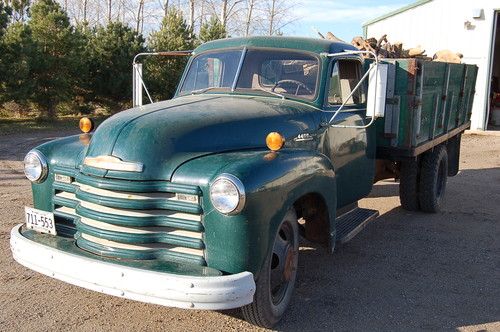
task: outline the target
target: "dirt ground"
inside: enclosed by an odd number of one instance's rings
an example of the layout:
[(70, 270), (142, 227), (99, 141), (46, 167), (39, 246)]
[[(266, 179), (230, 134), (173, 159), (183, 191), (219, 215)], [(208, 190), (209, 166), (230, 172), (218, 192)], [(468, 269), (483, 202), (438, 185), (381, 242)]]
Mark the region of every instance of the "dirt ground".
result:
[[(277, 329), (288, 331), (310, 331), (439, 330), (500, 331), (500, 137), (464, 135), (461, 162), (461, 173), (448, 180), (447, 193), (443, 211), (437, 214), (409, 213), (399, 207), (397, 184), (389, 181), (377, 184), (369, 198), (362, 200), (360, 205), (380, 210), (380, 217), (370, 224), (359, 235), (329, 256), (322, 248), (301, 248), (297, 287), (291, 307)], [(141, 303), (108, 296), (75, 287), (31, 271), (13, 261), (9, 247), (9, 231), (15, 225), (23, 222), (23, 206), (31, 204), (30, 186), (23, 174), (21, 161), (27, 151), (46, 139), (64, 135), (70, 132), (39, 131), (31, 134), (14, 134), (0, 136), (0, 331), (160, 331), (189, 331), (256, 330), (244, 321), (237, 310), (223, 312), (186, 311)]]

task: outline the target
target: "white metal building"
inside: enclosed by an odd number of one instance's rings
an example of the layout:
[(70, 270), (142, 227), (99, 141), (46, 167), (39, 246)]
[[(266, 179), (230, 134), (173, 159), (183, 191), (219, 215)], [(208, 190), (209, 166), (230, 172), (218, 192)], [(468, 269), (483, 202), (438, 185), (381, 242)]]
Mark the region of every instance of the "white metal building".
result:
[(427, 55), (432, 57), (436, 51), (446, 49), (463, 54), (462, 63), (475, 64), (479, 67), (471, 121), (471, 129), (499, 129), (499, 127), (488, 126), (489, 118), (494, 113), (498, 115), (500, 109), (490, 112), (492, 92), (500, 93), (500, 0), (421, 0), (395, 11), (365, 23), (363, 27), (365, 37), (372, 37), (379, 38), (386, 33), (390, 42), (402, 42), (405, 48), (420, 46), (426, 50)]

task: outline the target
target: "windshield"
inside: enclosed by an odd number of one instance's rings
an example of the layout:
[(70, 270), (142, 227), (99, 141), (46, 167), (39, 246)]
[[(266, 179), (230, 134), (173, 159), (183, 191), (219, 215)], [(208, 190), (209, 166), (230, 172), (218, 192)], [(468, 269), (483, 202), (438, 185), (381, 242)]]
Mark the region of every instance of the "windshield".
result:
[[(244, 55), (243, 50), (228, 50), (204, 53), (197, 56), (192, 61), (180, 90), (180, 95), (203, 93), (207, 91), (230, 92), (235, 81), (235, 92), (265, 93), (302, 99), (313, 100), (316, 94), (319, 60), (314, 56), (306, 53), (286, 50), (250, 49)], [(244, 58), (241, 69), (237, 71), (243, 54)]]

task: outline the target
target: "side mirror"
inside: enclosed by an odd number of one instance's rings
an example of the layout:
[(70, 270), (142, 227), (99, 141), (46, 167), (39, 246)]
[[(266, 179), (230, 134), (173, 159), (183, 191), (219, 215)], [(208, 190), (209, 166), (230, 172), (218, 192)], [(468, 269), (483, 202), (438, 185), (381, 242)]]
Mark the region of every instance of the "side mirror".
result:
[(369, 72), (368, 86), (367, 109), (366, 116), (373, 118), (384, 117), (385, 112), (386, 98), (387, 86), (388, 68), (388, 64), (383, 64), (379, 63), (378, 65), (373, 64), (370, 66), (377, 66)]

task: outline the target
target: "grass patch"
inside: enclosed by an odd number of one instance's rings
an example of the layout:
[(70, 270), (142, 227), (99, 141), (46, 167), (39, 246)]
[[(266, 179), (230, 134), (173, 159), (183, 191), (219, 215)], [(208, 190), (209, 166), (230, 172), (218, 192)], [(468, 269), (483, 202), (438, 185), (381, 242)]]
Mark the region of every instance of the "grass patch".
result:
[[(32, 133), (30, 132), (45, 130), (49, 131), (58, 130), (72, 130), (79, 131), (79, 123), (80, 117), (74, 116), (67, 116), (65, 117), (61, 117), (54, 120), (41, 120), (35, 117), (25, 118), (0, 118), (0, 136), (15, 134)], [(106, 117), (92, 117), (96, 127), (106, 119)]]

